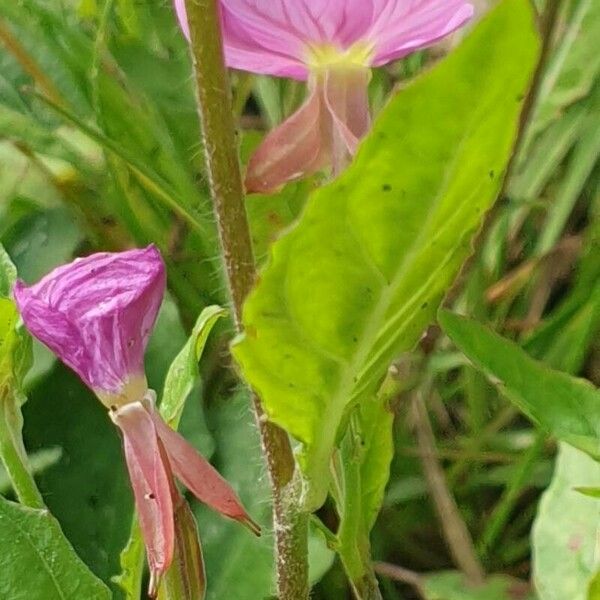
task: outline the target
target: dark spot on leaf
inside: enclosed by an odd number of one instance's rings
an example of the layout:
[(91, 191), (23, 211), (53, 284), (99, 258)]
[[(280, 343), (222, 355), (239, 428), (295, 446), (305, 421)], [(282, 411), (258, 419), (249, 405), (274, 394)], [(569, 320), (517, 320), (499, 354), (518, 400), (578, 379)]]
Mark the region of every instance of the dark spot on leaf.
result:
[(421, 309), (426, 309), (429, 305), (429, 303), (428, 302), (424, 302), (421, 306)]
[(278, 214), (274, 212), (270, 212), (268, 215), (268, 219), (272, 225), (276, 226), (282, 226), (283, 224), (282, 220)]
[(490, 179), (494, 179), (495, 175), (495, 171), (490, 169), (489, 174)]
[(387, 192), (393, 191), (392, 190), (392, 186), (389, 184), (387, 183), (382, 186), (382, 191)]

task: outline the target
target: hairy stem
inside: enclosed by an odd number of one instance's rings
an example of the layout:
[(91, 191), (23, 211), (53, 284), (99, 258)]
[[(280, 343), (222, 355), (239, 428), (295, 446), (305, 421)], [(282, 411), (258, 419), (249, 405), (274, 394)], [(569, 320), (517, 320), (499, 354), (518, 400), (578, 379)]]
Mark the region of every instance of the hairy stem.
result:
[[(216, 0), (185, 0), (191, 36), (191, 47), (209, 179), (237, 330), (241, 332), (243, 304), (255, 281), (256, 274), (250, 234), (244, 202), (244, 191), (239, 161), (228, 74), (224, 63), (219, 14)], [(302, 600), (308, 597), (308, 572), (307, 547), (308, 515), (301, 513), (299, 507), (300, 486), (294, 477), (294, 459), (288, 436), (285, 432), (267, 421), (258, 397), (254, 396), (254, 408), (272, 486), (274, 527), (276, 542), (276, 554), (278, 597), (282, 600)]]

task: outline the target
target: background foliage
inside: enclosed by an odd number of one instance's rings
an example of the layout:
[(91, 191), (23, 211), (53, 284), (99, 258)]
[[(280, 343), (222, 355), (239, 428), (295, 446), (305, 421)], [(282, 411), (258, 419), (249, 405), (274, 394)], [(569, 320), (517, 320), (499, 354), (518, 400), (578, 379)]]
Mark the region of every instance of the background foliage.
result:
[[(385, 600), (424, 598), (431, 600), (595, 600), (599, 565), (595, 551), (600, 506), (592, 491), (600, 487), (600, 466), (584, 452), (597, 448), (597, 391), (563, 374), (582, 375), (597, 388), (600, 384), (600, 169), (600, 53), (600, 5), (594, 0), (563, 0), (541, 81), (539, 98), (522, 129), (523, 140), (500, 199), (485, 223), (476, 252), (447, 298), (446, 306), (475, 320), (440, 319), (447, 336), (434, 326), (413, 352), (414, 339), (393, 346), (395, 361), (389, 396), (395, 417), (392, 474), (370, 542)], [(146, 360), (152, 387), (161, 390), (170, 364), (183, 347), (202, 308), (226, 301), (205, 180), (187, 48), (176, 26), (170, 3), (123, 0), (23, 0), (0, 3), (0, 241), (28, 283), (77, 254), (157, 242), (168, 263), (170, 291)], [(406, 90), (404, 104), (390, 104), (360, 156), (357, 174), (375, 160), (378, 174), (360, 184), (370, 188), (369, 199), (356, 198), (351, 218), (363, 226), (378, 206), (403, 208), (401, 233), (390, 227), (389, 212), (379, 217), (389, 227), (389, 246), (372, 248), (385, 275), (414, 227), (430, 216), (429, 242), (447, 220), (465, 230), (465, 244), (446, 278), (451, 279), (468, 250), (468, 237), (479, 221), (459, 201), (469, 193), (460, 183), (481, 168), (481, 189), (471, 190), (482, 214), (498, 191), (512, 132), (494, 137), (496, 121), (523, 101), (528, 53), (524, 40), (499, 34), (491, 41), (472, 37), (469, 53), (451, 57), (456, 70), (434, 71)], [(29, 399), (23, 407), (25, 444), (45, 501), (73, 548), (63, 544), (56, 522), (45, 513), (26, 513), (4, 500), (0, 506), (0, 540), (16, 536), (2, 524), (27, 519), (27, 528), (43, 527), (52, 555), (64, 554), (94, 599), (121, 595), (113, 579), (120, 571), (120, 553), (130, 533), (132, 509), (118, 438), (104, 411), (74, 376), (35, 345), (33, 367), (21, 383)], [(201, 362), (201, 378), (191, 381), (180, 430), (232, 481), (255, 519), (269, 529), (268, 487), (247, 399), (223, 357), (228, 324), (223, 320), (216, 325)], [(196, 506), (208, 573), (208, 598), (268, 598), (272, 588), (270, 536), (258, 539)], [(271, 242), (303, 212), (302, 225), (278, 244), (273, 264), (294, 259), (292, 243), (311, 244), (308, 220), (324, 218), (358, 185), (352, 171), (339, 182), (319, 191), (302, 211), (315, 182), (291, 185), (275, 198), (250, 197), (247, 204), (257, 256), (264, 260)], [(421, 121), (432, 120), (432, 109), (449, 128), (440, 164), (456, 159), (455, 185), (433, 209), (410, 194), (411, 212), (401, 186), (410, 184), (411, 170), (389, 160), (408, 151), (400, 144), (378, 142), (377, 135), (394, 135), (394, 125), (423, 144)], [(283, 119), (303, 97), (297, 84), (234, 73), (235, 102), (245, 156), (265, 128)], [(342, 568), (316, 530), (311, 537), (311, 570), (318, 600), (351, 597)], [(459, 39), (375, 73), (372, 101), (379, 111), (393, 88), (426, 71)], [(331, 340), (335, 331), (350, 335), (333, 349), (352, 348), (352, 326), (342, 322), (334, 332), (324, 302), (335, 295), (331, 289), (302, 317), (318, 339)], [(433, 107), (410, 109), (411, 97), (437, 77), (449, 95)], [(452, 134), (468, 115), (481, 137), (465, 161)], [(444, 289), (435, 288), (419, 301), (428, 315), (416, 311), (415, 340), (432, 317)], [(488, 82), (480, 105), (453, 106), (453, 93)], [(6, 550), (0, 550), (0, 597), (14, 599), (15, 579), (5, 576)], [(491, 145), (498, 153), (497, 165), (477, 165), (472, 156)], [(439, 258), (428, 244), (413, 246), (431, 269)], [(573, 407), (567, 412), (555, 378), (563, 382)], [(329, 526), (335, 509), (327, 503), (318, 516)], [(577, 450), (557, 440), (572, 442), (584, 432), (589, 437)], [(0, 472), (0, 491), (12, 500), (11, 488)], [(354, 529), (340, 529), (340, 540), (354, 539)], [(413, 132), (399, 117), (419, 119)], [(502, 55), (503, 72), (488, 68)], [(481, 586), (469, 585), (480, 573), (486, 580)], [(394, 172), (379, 176), (386, 161)], [(411, 291), (419, 271), (404, 284)], [(522, 38), (533, 35), (523, 20)], [(299, 260), (318, 264), (307, 252)], [(384, 443), (375, 456), (391, 451)], [(373, 244), (364, 227), (359, 234)]]

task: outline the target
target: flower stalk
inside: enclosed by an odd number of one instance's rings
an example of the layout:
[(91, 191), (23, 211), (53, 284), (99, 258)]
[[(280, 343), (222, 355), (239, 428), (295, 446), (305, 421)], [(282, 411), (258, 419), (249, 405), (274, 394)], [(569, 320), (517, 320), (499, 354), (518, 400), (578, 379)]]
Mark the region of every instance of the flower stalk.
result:
[(27, 463), (27, 458), (21, 437), (22, 421), (21, 411), (15, 398), (9, 393), (4, 397), (0, 397), (0, 456), (18, 499), (23, 504), (32, 508), (41, 509), (45, 507), (41, 494), (38, 489)]
[[(185, 0), (191, 39), (191, 48), (208, 173), (237, 330), (242, 331), (242, 312), (243, 304), (254, 283), (256, 275), (250, 233), (244, 203), (244, 189), (238, 154), (236, 132), (233, 117), (228, 74), (225, 66), (219, 14), (216, 0)], [(254, 396), (254, 409), (272, 487), (273, 503), (273, 520), (276, 542), (277, 592), (279, 600), (301, 600), (308, 597), (308, 552), (307, 548), (308, 516), (300, 511), (300, 486), (294, 475), (295, 471), (293, 454), (287, 434), (267, 421), (258, 398)]]

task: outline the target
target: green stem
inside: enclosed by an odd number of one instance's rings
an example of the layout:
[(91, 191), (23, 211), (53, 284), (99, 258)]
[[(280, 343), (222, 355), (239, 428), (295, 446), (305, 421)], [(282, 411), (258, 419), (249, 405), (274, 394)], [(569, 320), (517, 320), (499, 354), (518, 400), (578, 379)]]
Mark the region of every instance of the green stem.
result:
[(0, 417), (0, 457), (12, 483), (15, 492), (21, 503), (29, 507), (41, 509), (45, 507), (42, 497), (27, 464), (27, 457), (21, 437), (22, 419), (20, 408), (10, 393), (7, 397), (2, 399), (2, 413)]
[(382, 597), (372, 563), (368, 533), (365, 529), (363, 520), (361, 468), (363, 447), (355, 412), (351, 417), (349, 429), (344, 445), (347, 451), (343, 463), (343, 477), (342, 504), (343, 518), (338, 533), (339, 545), (337, 549), (351, 584), (353, 593), (357, 600), (381, 600)]
[[(224, 61), (219, 14), (216, 0), (185, 0), (191, 35), (191, 47), (209, 179), (237, 330), (242, 331), (242, 312), (244, 301), (254, 284), (256, 276), (253, 252), (244, 201), (244, 190), (239, 161), (228, 74)], [(280, 600), (302, 600), (308, 597), (308, 516), (300, 511), (301, 486), (295, 474), (295, 463), (289, 439), (285, 432), (267, 421), (258, 397), (254, 395), (254, 409), (272, 486), (278, 596)]]

